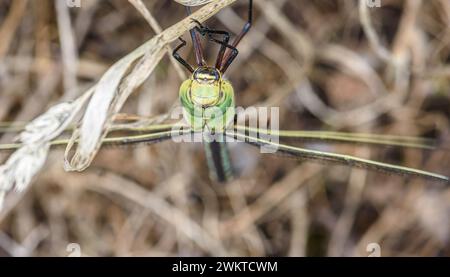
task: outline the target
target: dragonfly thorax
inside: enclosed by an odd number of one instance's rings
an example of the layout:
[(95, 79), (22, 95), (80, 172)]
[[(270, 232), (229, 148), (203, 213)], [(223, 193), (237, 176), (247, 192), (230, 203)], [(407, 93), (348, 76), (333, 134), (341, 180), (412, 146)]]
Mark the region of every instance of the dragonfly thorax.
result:
[(208, 129), (208, 131), (219, 131), (223, 130), (233, 121), (235, 113), (234, 91), (230, 83), (226, 80), (222, 79), (221, 73), (217, 69), (208, 67), (199, 67), (192, 75), (190, 79), (184, 81), (180, 88), (180, 99), (184, 109), (184, 119), (191, 125), (192, 129), (198, 131)]

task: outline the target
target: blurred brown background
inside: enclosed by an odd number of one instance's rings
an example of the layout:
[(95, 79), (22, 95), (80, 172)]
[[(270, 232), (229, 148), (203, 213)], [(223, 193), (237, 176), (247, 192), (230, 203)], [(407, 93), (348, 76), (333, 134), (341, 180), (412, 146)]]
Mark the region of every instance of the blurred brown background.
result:
[[(165, 143), (150, 146), (102, 150), (91, 167), (83, 173), (64, 173), (62, 166), (62, 150), (53, 151), (45, 168), (30, 188), (23, 194), (15, 196), (14, 203), (0, 213), (0, 256), (67, 256), (72, 243), (79, 244), (83, 256), (211, 256), (224, 255), (259, 256), (368, 256), (367, 247), (371, 242), (380, 245), (382, 256), (449, 256), (450, 190), (443, 184), (416, 178), (411, 178), (340, 166), (299, 161), (281, 156), (261, 155), (257, 149), (242, 144), (232, 145), (231, 152), (238, 177), (231, 184), (221, 185), (210, 181), (201, 145)], [(292, 130), (329, 130), (431, 137), (440, 139), (442, 148), (436, 151), (405, 150), (394, 147), (367, 147), (356, 145), (303, 143), (308, 147), (390, 162), (450, 175), (449, 135), (450, 101), (450, 4), (449, 0), (411, 1), (383, 0), (380, 7), (361, 9), (357, 0), (283, 0), (271, 1), (255, 0), (255, 26), (239, 47), (240, 54), (226, 75), (234, 85), (238, 106), (280, 106), (281, 128)], [(56, 1), (0, 0), (0, 121), (29, 121), (57, 102), (73, 99), (97, 81), (110, 65), (155, 35), (143, 17), (127, 0), (81, 0), (81, 7), (69, 7)], [(128, 101), (124, 112), (148, 116), (164, 113), (176, 102), (180, 80), (168, 58), (164, 58), (150, 78)], [(205, 23), (211, 27), (238, 32), (244, 23), (248, 1), (240, 0)], [(162, 27), (166, 28), (185, 17), (184, 6), (169, 0), (143, 1)], [(205, 43), (207, 56), (212, 65), (217, 49), (216, 45)], [(10, 135), (1, 136), (2, 144), (13, 139)], [(66, 36), (72, 30), (74, 39)]]

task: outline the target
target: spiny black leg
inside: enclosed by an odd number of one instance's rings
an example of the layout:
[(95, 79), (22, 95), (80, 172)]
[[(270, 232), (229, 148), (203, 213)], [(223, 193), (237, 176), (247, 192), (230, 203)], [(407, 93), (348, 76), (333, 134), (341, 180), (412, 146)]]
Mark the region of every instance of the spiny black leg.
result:
[[(232, 46), (236, 48), (245, 35), (248, 33), (251, 28), (253, 20), (253, 0), (249, 0), (248, 20), (246, 24), (244, 26), (240, 33), (234, 40), (232, 44)], [(226, 55), (225, 56), (223, 64), (222, 62), (222, 66), (223, 68), (225, 63), (231, 64), (232, 60), (231, 63), (229, 60), (232, 56), (233, 55), (232, 51), (228, 51)], [(235, 56), (233, 59), (234, 60)]]
[[(194, 49), (195, 54), (196, 62), (198, 66), (205, 66), (203, 51), (199, 35), (196, 33), (195, 29), (191, 29), (190, 32), (191, 37)], [(186, 6), (186, 11), (188, 15), (188, 16), (192, 14), (190, 7)]]
[(227, 45), (227, 49), (228, 47), (230, 49), (230, 53), (228, 57), (222, 65), (220, 69), (220, 71), (223, 75), (227, 70), (228, 68), (232, 63), (237, 56), (238, 56), (239, 52), (235, 47), (231, 45)]
[[(199, 22), (195, 20), (194, 20), (199, 26), (195, 28), (202, 36), (208, 35), (209, 40), (213, 41), (221, 45), (221, 47), (216, 60), (216, 65), (214, 66), (218, 69), (220, 69), (223, 59), (224, 55), (226, 51), (227, 47), (229, 47), (229, 42), (230, 36), (229, 32), (224, 31), (220, 30), (209, 29), (209, 28), (204, 26)], [(215, 35), (221, 35), (223, 36), (222, 40), (218, 40), (212, 36), (214, 36)]]
[(217, 57), (216, 62), (215, 68), (219, 69), (222, 63), (224, 55), (226, 51), (228, 43), (230, 38), (230, 34), (227, 32), (221, 31), (217, 31), (216, 34), (219, 34), (224, 36), (222, 42), (221, 40), (221, 45), (220, 50)]
[(220, 62), (221, 65), (218, 68), (222, 74), (225, 73), (228, 68), (237, 56), (239, 53), (239, 52), (236, 47), (233, 46), (228, 44), (225, 42), (217, 39), (209, 35), (208, 38), (209, 40), (219, 44), (223, 47), (230, 50), (230, 52), (229, 56), (225, 62), (224, 63)]
[(185, 67), (192, 73), (194, 72), (194, 70), (191, 65), (179, 55), (178, 51), (182, 48), (187, 44), (185, 40), (183, 40), (180, 36), (179, 40), (181, 41), (181, 44), (179, 45), (174, 49), (172, 54), (175, 59), (181, 64)]
[(211, 36), (208, 36), (209, 40), (219, 44), (226, 48), (227, 49), (229, 49), (231, 54), (230, 54), (228, 59), (226, 60), (224, 64), (223, 64), (218, 68), (222, 74), (225, 73), (228, 68), (237, 56), (239, 53), (239, 51), (234, 46), (227, 44), (223, 41), (221, 41)]
[(235, 39), (232, 44), (232, 46), (237, 47), (239, 43), (242, 39), (249, 31), (251, 28), (253, 20), (253, 0), (249, 0), (249, 1), (248, 20), (241, 31), (241, 32)]

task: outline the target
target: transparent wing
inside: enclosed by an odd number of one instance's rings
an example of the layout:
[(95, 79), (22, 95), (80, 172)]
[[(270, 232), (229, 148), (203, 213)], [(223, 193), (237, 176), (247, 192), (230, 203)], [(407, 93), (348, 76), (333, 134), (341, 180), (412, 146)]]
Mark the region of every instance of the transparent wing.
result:
[(359, 167), (403, 175), (408, 175), (421, 177), (443, 182), (449, 182), (449, 177), (422, 170), (401, 166), (364, 159), (348, 155), (306, 149), (272, 142), (240, 133), (227, 132), (227, 137), (228, 136), (255, 146), (264, 146), (273, 147), (282, 153), (299, 158), (329, 162), (342, 164), (354, 167)]
[[(177, 124), (153, 124), (161, 118), (165, 118), (165, 115), (151, 118), (128, 114), (119, 114), (115, 116), (114, 122), (110, 129), (110, 135), (118, 133), (120, 136), (106, 138), (103, 142), (106, 145), (122, 145), (142, 143), (153, 143), (170, 138), (169, 133), (173, 136), (177, 136), (176, 132), (170, 132), (171, 130), (178, 129), (188, 130), (187, 126)], [(28, 122), (0, 122), (0, 133), (19, 133), (25, 131)], [(9, 144), (0, 144), (0, 151), (11, 151), (19, 148), (22, 144), (18, 143), (11, 143)], [(52, 146), (64, 146), (68, 143), (68, 139), (59, 139), (52, 142)], [(73, 131), (74, 126), (69, 126), (65, 131)], [(140, 135), (135, 135), (137, 133)]]
[[(273, 131), (261, 129), (250, 128), (238, 125), (234, 127), (238, 132), (253, 133), (277, 135), (281, 138), (292, 139), (329, 141), (334, 142), (356, 143), (378, 145), (407, 147), (425, 149), (436, 149), (436, 141), (432, 139), (406, 136), (384, 135), (340, 132), (320, 131)], [(153, 124), (153, 118), (146, 118), (138, 116), (121, 114), (116, 117), (115, 124), (111, 127), (111, 132), (127, 131), (134, 132), (152, 132), (169, 130), (175, 125), (171, 124)], [(23, 131), (26, 125), (26, 122), (15, 122), (13, 123), (0, 123), (0, 133), (14, 133)], [(71, 126), (67, 131), (74, 130)]]
[[(157, 131), (168, 130), (175, 126), (175, 124), (154, 124), (162, 117), (167, 115), (163, 115), (156, 117), (151, 117), (151, 118), (128, 114), (119, 114), (115, 116), (114, 123), (110, 130), (111, 132), (118, 131), (150, 132)], [(0, 122), (0, 134), (5, 133), (18, 133), (24, 131), (26, 127), (29, 122)], [(69, 126), (65, 131), (73, 131), (74, 126)]]
[(20, 132), (24, 130), (26, 123), (22, 122), (0, 122), (0, 133), (11, 133)]
[[(103, 140), (102, 145), (111, 146), (116, 146), (136, 144), (151, 144), (156, 143), (173, 138), (186, 135), (192, 132), (188, 129), (173, 130), (170, 128), (166, 131), (159, 131), (151, 133), (145, 134), (134, 135), (126, 136), (108, 137)], [(0, 144), (0, 151), (12, 151), (17, 149), (21, 147), (21, 143), (13, 143), (11, 144)], [(59, 139), (51, 142), (51, 146), (55, 147), (62, 146), (66, 146), (70, 140), (66, 139)], [(155, 128), (159, 127), (164, 128), (168, 126), (162, 126), (156, 125)]]
[(404, 136), (384, 135), (353, 133), (322, 131), (287, 131), (281, 130), (277, 131), (273, 131), (262, 129), (251, 128), (240, 126), (236, 126), (235, 129), (239, 132), (244, 132), (249, 134), (253, 133), (253, 134), (257, 133), (262, 134), (279, 136), (281, 138), (288, 138), (306, 140), (312, 140), (329, 141), (351, 143), (356, 143), (377, 145), (392, 146), (426, 149), (436, 149), (436, 141), (432, 139)]

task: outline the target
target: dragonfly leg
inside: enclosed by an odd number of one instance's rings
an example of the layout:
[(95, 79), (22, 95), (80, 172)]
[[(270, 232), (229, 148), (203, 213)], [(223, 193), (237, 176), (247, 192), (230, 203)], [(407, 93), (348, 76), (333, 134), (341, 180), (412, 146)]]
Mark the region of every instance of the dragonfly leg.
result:
[[(202, 47), (199, 35), (196, 31), (195, 29), (191, 29), (190, 32), (191, 37), (194, 49), (195, 56), (196, 62), (198, 66), (205, 66), (206, 64), (206, 62), (204, 60), (204, 56)], [(186, 12), (188, 16), (191, 15), (191, 8), (187, 6), (186, 7)]]
[(253, 0), (249, 0), (249, 4), (248, 17), (247, 23), (244, 26), (241, 32), (236, 38), (233, 42), (232, 45), (235, 47), (237, 47), (239, 43), (243, 38), (248, 33), (251, 28), (253, 20)]
[(227, 49), (228, 47), (230, 49), (229, 56), (221, 66), (220, 71), (223, 73), (225, 73), (230, 65), (231, 65), (235, 58), (238, 56), (239, 52), (236, 47), (235, 47), (231, 45), (227, 45)]
[[(239, 35), (236, 37), (231, 45), (236, 48), (240, 42), (245, 36), (249, 31), (251, 28), (253, 20), (253, 0), (249, 0), (248, 19), (248, 20), (241, 31)], [(226, 69), (229, 65), (236, 56), (233, 57), (233, 51), (228, 51), (223, 59), (224, 61), (222, 64), (222, 69), (228, 62), (228, 66), (226, 66)], [(232, 58), (231, 62), (228, 60)]]
[[(208, 35), (209, 40), (210, 40), (217, 43), (221, 45), (216, 61), (216, 63), (215, 68), (220, 69), (224, 56), (225, 53), (227, 48), (232, 47), (229, 44), (230, 37), (230, 33), (226, 31), (220, 30), (210, 29), (199, 22), (195, 21), (198, 26), (194, 28), (203, 36)], [(219, 35), (223, 36), (222, 39), (217, 39), (213, 36), (215, 35)]]
[(194, 72), (194, 70), (192, 66), (185, 60), (182, 58), (178, 52), (180, 49), (186, 46), (187, 42), (180, 37), (179, 39), (181, 42), (173, 51), (172, 56), (181, 64), (192, 73)]

